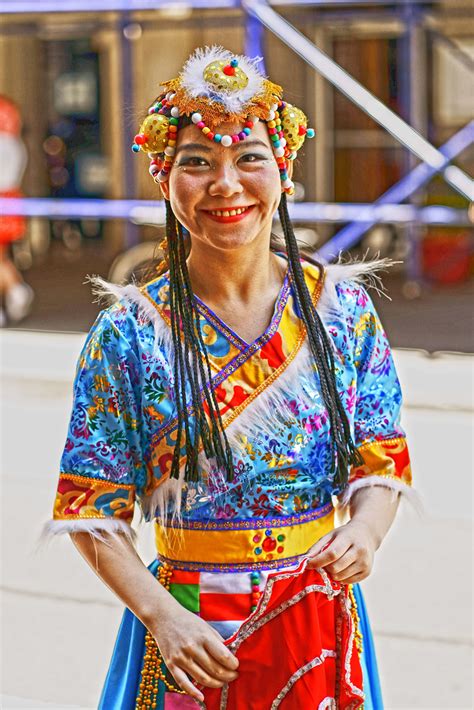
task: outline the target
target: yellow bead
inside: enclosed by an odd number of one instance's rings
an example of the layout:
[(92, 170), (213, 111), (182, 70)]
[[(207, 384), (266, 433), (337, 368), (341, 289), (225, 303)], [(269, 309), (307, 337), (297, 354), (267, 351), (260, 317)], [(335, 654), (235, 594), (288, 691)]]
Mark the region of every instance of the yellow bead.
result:
[(204, 135), (208, 135), (206, 134), (210, 133), (210, 128), (206, 127), (205, 126), (202, 130), (202, 132)]

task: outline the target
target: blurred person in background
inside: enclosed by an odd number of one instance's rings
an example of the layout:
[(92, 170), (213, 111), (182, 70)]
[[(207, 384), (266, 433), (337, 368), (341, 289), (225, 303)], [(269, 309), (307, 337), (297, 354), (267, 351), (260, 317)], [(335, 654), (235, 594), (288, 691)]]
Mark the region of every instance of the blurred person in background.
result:
[[(0, 293), (1, 297), (0, 316), (0, 327), (4, 327), (9, 321), (13, 323), (18, 322), (25, 318), (30, 311), (33, 301), (33, 290), (24, 280), (13, 262), (11, 255), (11, 243), (24, 237), (26, 232), (26, 220), (23, 216), (9, 215), (0, 215)], [(27, 161), (27, 155), (25, 146), (21, 138), (21, 118), (19, 109), (12, 100), (5, 96), (0, 95), (0, 197), (23, 197), (20, 187)]]
[[(119, 286), (95, 279), (99, 293), (114, 296), (115, 303), (102, 311), (91, 330), (79, 360), (70, 427), (62, 460), (53, 520), (46, 526), (49, 534), (67, 533), (94, 571), (127, 605), (99, 708), (216, 708), (266, 710), (273, 708), (383, 708), (372, 638), (359, 582), (371, 573), (374, 557), (394, 519), (400, 494), (410, 495), (411, 476), (405, 436), (400, 424), (401, 392), (387, 338), (361, 279), (381, 266), (377, 263), (324, 266), (300, 255), (288, 213), (287, 196), (293, 192), (292, 163), (307, 137), (315, 135), (301, 109), (284, 102), (282, 88), (261, 76), (257, 62), (215, 47), (196, 51), (150, 107), (132, 147), (149, 155), (149, 171), (165, 196), (167, 217), (166, 257), (147, 284)], [(155, 522), (158, 557), (147, 569), (134, 549), (131, 523), (137, 501), (147, 521)], [(278, 209), (285, 242), (277, 246), (272, 235), (272, 219)], [(337, 527), (333, 502), (336, 498), (342, 524)]]

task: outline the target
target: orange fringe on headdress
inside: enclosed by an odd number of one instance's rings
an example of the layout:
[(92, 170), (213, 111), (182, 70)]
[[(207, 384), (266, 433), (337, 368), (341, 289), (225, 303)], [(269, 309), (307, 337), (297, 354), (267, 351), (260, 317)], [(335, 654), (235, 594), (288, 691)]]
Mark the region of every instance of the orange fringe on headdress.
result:
[(204, 122), (211, 128), (227, 122), (244, 122), (250, 114), (266, 121), (271, 105), (281, 100), (283, 91), (282, 87), (264, 79), (264, 91), (252, 98), (241, 113), (230, 113), (224, 110), (222, 104), (207, 97), (191, 97), (182, 86), (180, 77), (162, 83), (167, 92), (174, 92), (173, 105), (179, 108), (180, 114), (190, 115), (194, 112), (199, 112)]

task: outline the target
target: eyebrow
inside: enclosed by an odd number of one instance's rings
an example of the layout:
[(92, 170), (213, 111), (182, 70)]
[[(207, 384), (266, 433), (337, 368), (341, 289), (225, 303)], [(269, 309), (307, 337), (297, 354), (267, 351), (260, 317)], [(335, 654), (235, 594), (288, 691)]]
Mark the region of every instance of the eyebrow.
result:
[[(200, 150), (204, 152), (208, 153), (212, 152), (212, 146), (201, 143), (196, 142), (192, 142), (183, 144), (177, 147), (175, 155), (176, 155), (181, 151), (191, 151)], [(265, 143), (257, 138), (249, 140), (241, 141), (233, 145), (241, 147), (263, 147), (269, 150), (271, 148)]]

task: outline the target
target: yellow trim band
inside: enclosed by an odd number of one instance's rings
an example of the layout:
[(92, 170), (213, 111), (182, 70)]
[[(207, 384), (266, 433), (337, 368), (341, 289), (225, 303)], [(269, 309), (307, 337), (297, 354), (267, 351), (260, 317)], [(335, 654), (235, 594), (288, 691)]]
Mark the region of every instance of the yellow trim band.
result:
[(334, 509), (327, 514), (309, 521), (283, 526), (272, 526), (269, 520), (269, 527), (218, 530), (206, 528), (202, 529), (189, 529), (160, 526), (156, 521), (155, 530), (155, 538), (158, 555), (173, 563), (212, 565), (232, 565), (236, 566), (250, 564), (275, 562), (302, 555), (323, 536), (334, 529)]

